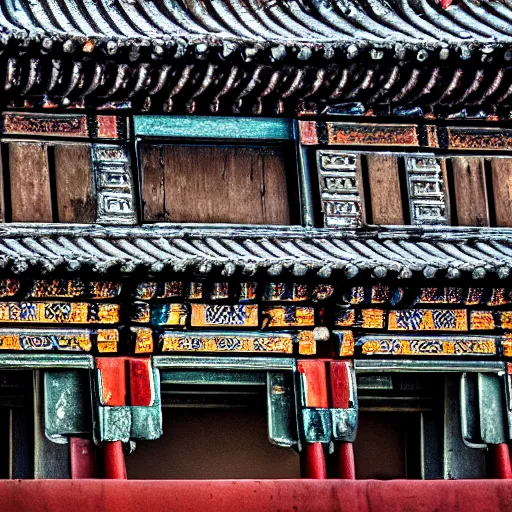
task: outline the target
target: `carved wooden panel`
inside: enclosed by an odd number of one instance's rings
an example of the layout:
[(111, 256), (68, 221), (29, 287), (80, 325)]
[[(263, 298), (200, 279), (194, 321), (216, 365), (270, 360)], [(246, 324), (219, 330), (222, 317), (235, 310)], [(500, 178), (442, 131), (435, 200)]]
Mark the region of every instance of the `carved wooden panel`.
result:
[(413, 155), (415, 156), (405, 157), (411, 224), (421, 225), (424, 224), (434, 224), (445, 225), (449, 224), (449, 212), (445, 172), (443, 172), (442, 162), (437, 159), (432, 155)]
[(143, 180), (142, 193), (144, 204), (143, 220), (153, 222), (219, 222), (257, 224), (290, 224), (288, 191), (283, 150), (278, 147), (223, 147), (186, 145), (182, 146), (158, 146), (145, 144), (141, 146)]
[(361, 168), (361, 155), (339, 151), (317, 151), (317, 165), (319, 177), (322, 211), (324, 215), (324, 226), (329, 227), (361, 227), (364, 223), (364, 209)]

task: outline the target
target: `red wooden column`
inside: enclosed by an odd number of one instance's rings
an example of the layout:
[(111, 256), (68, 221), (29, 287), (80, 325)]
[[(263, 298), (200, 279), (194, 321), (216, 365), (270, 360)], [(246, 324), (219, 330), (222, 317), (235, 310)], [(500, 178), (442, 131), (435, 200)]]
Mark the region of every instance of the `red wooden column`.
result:
[[(101, 374), (100, 399), (101, 406), (126, 406), (127, 400), (127, 387), (126, 358), (121, 357), (117, 358), (96, 358), (96, 365)], [(103, 446), (104, 470), (104, 477), (108, 479), (126, 479), (127, 477), (125, 460), (121, 441), (104, 441)]]
[[(331, 407), (334, 409), (348, 409), (352, 407), (355, 399), (354, 394), (354, 388), (351, 364), (349, 361), (330, 361), (330, 368)], [(343, 479), (355, 479), (355, 467), (353, 446), (352, 442), (336, 441), (335, 446), (335, 450), (337, 469), (337, 477)]]
[(488, 445), (492, 455), (493, 471), (493, 477), (499, 479), (512, 479), (512, 471), (509, 447), (507, 443), (503, 443), (495, 445)]
[(71, 475), (71, 479), (93, 478), (97, 478), (96, 449), (93, 440), (71, 437), (70, 440), (70, 453)]
[[(298, 368), (301, 380), (302, 396), (302, 404), (304, 408), (313, 408), (328, 409), (328, 399), (326, 373), (326, 367), (325, 362), (317, 360), (303, 360), (298, 362)], [(314, 479), (326, 479), (326, 461), (323, 446), (321, 442), (315, 442), (311, 443), (305, 442), (304, 445), (303, 466), (302, 471), (304, 477)]]

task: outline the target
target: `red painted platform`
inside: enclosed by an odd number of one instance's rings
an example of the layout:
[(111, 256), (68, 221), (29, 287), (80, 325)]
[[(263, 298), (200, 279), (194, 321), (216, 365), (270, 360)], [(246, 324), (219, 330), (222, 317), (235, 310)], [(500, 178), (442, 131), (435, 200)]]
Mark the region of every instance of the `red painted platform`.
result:
[(0, 511), (5, 512), (41, 511), (62, 512), (143, 512), (171, 511), (216, 512), (312, 511), (383, 512), (404, 511), (479, 512), (512, 510), (512, 482), (501, 480), (455, 481), (378, 481), (294, 480), (182, 481), (47, 480), (0, 481)]

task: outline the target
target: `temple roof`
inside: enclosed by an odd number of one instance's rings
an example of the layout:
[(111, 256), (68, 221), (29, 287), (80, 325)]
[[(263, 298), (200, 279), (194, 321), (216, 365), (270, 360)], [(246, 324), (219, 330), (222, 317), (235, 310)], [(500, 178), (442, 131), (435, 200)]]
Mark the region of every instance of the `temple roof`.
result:
[[(484, 117), (511, 106), (512, 42), (512, 9), (508, 1), (487, 0), (482, 2), (466, 0), (451, 5), (449, 0), (332, 0), (6, 0), (0, 3), (0, 47), (4, 57), (0, 62), (0, 73), (6, 77), (1, 101), (4, 107), (75, 107), (122, 108), (184, 113), (266, 114), (336, 113), (389, 115), (394, 113), (413, 115), (441, 112), (456, 113), (468, 106)], [(498, 114), (508, 119), (509, 110)], [(356, 108), (341, 106), (347, 103), (356, 104)]]
[[(204, 45), (214, 48), (230, 42), (246, 48), (273, 48), (267, 57), (277, 59), (284, 57), (278, 44), (296, 50), (304, 49), (323, 50), (323, 57), (331, 58), (333, 48), (350, 44), (358, 46), (391, 47), (397, 43), (424, 47), (432, 50), (444, 43), (455, 45), (510, 43), (512, 39), (512, 11), (507, 2), (487, 0), (483, 2), (465, 1), (444, 8), (437, 1), (419, 0), (306, 0), (291, 1), (257, 0), (5, 0), (0, 7), (0, 24), (3, 32), (17, 38), (27, 36), (41, 42), (45, 37), (64, 42), (70, 39), (85, 42), (91, 40), (101, 44), (114, 41), (124, 45), (162, 45), (166, 43), (195, 45), (200, 52), (205, 50)], [(309, 53), (304, 51), (297, 57), (306, 59)], [(94, 50), (90, 45), (84, 51)]]
[(508, 277), (512, 266), (512, 229), (417, 227), (403, 228), (372, 228), (358, 233), (296, 227), (256, 228), (227, 226), (181, 228), (158, 225), (151, 225), (138, 228), (106, 227), (87, 225), (17, 225), (13, 224), (0, 227), (0, 264), (5, 270), (19, 273), (31, 270), (50, 272), (60, 269), (64, 271), (88, 270), (103, 273), (116, 270), (125, 273), (149, 273), (193, 271), (207, 275), (213, 273), (229, 276), (234, 274), (249, 275), (262, 271), (271, 276), (307, 276), (325, 279), (337, 276), (351, 278), (359, 274), (380, 278), (388, 275), (406, 279), (418, 275), (428, 278), (456, 278), (470, 275), (476, 280), (493, 273), (502, 279)]

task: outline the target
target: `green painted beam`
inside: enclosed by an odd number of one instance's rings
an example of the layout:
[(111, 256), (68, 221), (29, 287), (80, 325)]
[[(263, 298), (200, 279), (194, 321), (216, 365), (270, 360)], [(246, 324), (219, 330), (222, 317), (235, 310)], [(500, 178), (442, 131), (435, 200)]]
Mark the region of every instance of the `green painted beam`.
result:
[(293, 138), (293, 132), (292, 121), (287, 119), (261, 118), (235, 117), (206, 117), (174, 116), (134, 116), (134, 130), (136, 136), (205, 139), (257, 140), (289, 140)]

